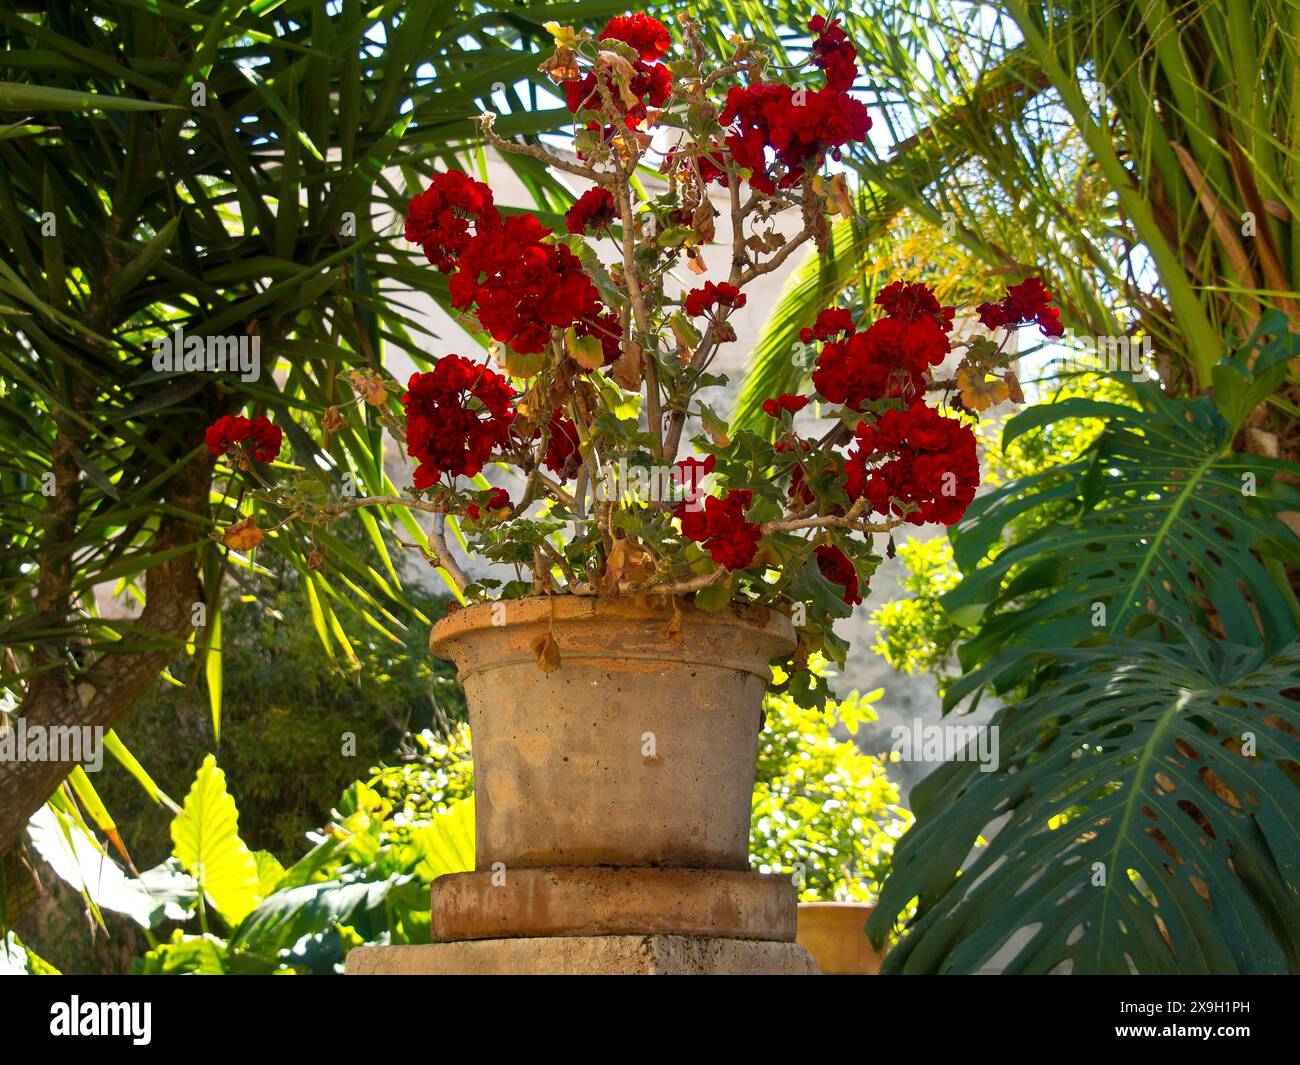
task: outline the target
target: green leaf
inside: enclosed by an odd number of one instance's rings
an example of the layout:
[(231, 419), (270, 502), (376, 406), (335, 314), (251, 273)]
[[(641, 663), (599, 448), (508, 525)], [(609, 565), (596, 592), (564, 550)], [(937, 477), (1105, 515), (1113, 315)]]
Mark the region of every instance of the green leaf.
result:
[(222, 711), (223, 686), (222, 611), (219, 607), (213, 611), (204, 663), (204, 668), (214, 740), (219, 743)]
[(1216, 643), (1189, 629), (1182, 641), (1166, 644), (1127, 640), (1063, 653), (1064, 669), (1053, 686), (995, 715), (997, 766), (989, 773), (976, 761), (945, 763), (912, 792), (917, 824), (903, 839), (868, 933), (878, 942), (913, 897), (919, 905), (909, 932), (886, 960), (887, 972), (974, 973), (994, 963), (1011, 973), (1281, 973), (1300, 967), (1300, 798), (1292, 768), (1300, 761), (1300, 704), (1282, 692), (1300, 676), (1300, 644), (1291, 644), (1269, 659), (1261, 649)]
[[(1198, 625), (1208, 632), (1215, 624), (1238, 638), (1277, 648), (1295, 638), (1300, 611), (1288, 586), (1274, 579), (1269, 562), (1300, 565), (1300, 543), (1278, 515), (1300, 509), (1300, 492), (1290, 481), (1299, 470), (1278, 460), (1232, 453), (1231, 430), (1206, 397), (1171, 400), (1153, 383), (1133, 386), (1142, 408), (1108, 408), (1110, 422), (1081, 461), (1008, 485), (977, 500), (953, 532), (954, 557), (965, 576), (938, 601), (956, 620), (980, 620), (980, 630), (958, 648), (967, 675), (947, 690), (947, 707), (991, 680), (999, 692), (1021, 683), (1041, 664), (1032, 652), (1080, 645), (1103, 636), (1119, 637), (1150, 625), (1149, 637), (1159, 639), (1164, 631), (1149, 624), (1155, 617)], [(980, 564), (1014, 519), (1032, 508), (1070, 502), (1068, 515), (1042, 526)], [(1053, 415), (1036, 408), (1008, 426), (1008, 436), (1058, 416), (1091, 416), (1098, 407), (1089, 401), (1066, 400)]]
[(475, 804), (472, 796), (450, 805), (447, 810), (435, 813), (429, 823), (412, 828), (409, 840), (421, 855), (421, 860), (414, 871), (422, 878), (432, 880), (444, 874), (473, 871), (475, 859)]
[(0, 82), (0, 110), (29, 111), (138, 111), (179, 110), (171, 105), (136, 99), (34, 85)]
[(173, 854), (195, 879), (226, 922), (234, 926), (257, 905), (259, 880), (256, 858), (238, 835), (238, 810), (226, 788), (225, 777), (212, 755), (207, 755), (183, 804), (182, 812), (171, 822)]
[(109, 282), (109, 299), (115, 302), (131, 291), (148, 276), (150, 271), (166, 252), (175, 236), (180, 224), (180, 217), (169, 220), (161, 227), (139, 253), (112, 276)]

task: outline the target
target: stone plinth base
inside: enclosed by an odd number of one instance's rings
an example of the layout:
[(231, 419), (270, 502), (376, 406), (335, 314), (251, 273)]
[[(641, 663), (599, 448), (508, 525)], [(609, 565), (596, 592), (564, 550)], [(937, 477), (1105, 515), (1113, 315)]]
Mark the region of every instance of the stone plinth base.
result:
[(795, 943), (676, 935), (612, 935), (494, 939), (402, 946), (357, 948), (348, 955), (345, 968), (348, 975), (813, 975), (819, 971), (809, 952)]
[(796, 893), (788, 877), (727, 870), (583, 867), (505, 869), (499, 877), (489, 870), (439, 876), (431, 886), (431, 938), (437, 942), (502, 938), (620, 936), (708, 936), (720, 938), (794, 942), (796, 929)]

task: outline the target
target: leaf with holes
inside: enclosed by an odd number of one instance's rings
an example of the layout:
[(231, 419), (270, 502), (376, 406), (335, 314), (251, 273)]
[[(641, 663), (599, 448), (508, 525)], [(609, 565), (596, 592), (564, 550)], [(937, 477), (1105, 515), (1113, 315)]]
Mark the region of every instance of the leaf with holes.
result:
[[(1024, 684), (1041, 663), (1032, 652), (1134, 635), (1160, 618), (1192, 622), (1202, 629), (1250, 645), (1281, 647), (1297, 636), (1297, 603), (1288, 585), (1278, 577), (1281, 564), (1300, 566), (1300, 542), (1278, 515), (1300, 509), (1300, 492), (1292, 482), (1299, 470), (1287, 462), (1231, 451), (1235, 427), (1224, 420), (1207, 397), (1171, 400), (1152, 382), (1133, 386), (1138, 408), (1078, 398), (1031, 408), (1007, 424), (1005, 440), (1066, 417), (1103, 417), (1109, 424), (1082, 460), (1012, 483), (976, 499), (953, 535), (955, 560), (966, 576), (939, 600), (948, 613), (980, 628), (957, 652), (967, 673), (947, 692), (948, 707), (991, 680), (999, 692)], [(1017, 516), (1035, 507), (1066, 504), (1068, 513), (1006, 547), (986, 564), (980, 564)], [(1162, 639), (1168, 628), (1149, 627), (1149, 634)]]
[(867, 931), (877, 940), (913, 897), (919, 900), (915, 919), (887, 964), (894, 972), (1151, 973), (1248, 973), (1298, 971), (1300, 962), (1300, 643), (1293, 643), (1270, 658), (1260, 649), (1210, 641), (1192, 629), (1172, 646), (1133, 640), (1066, 652), (1054, 686), (997, 712), (997, 769), (984, 773), (976, 761), (946, 763), (911, 793), (918, 822), (897, 847), (891, 876)]

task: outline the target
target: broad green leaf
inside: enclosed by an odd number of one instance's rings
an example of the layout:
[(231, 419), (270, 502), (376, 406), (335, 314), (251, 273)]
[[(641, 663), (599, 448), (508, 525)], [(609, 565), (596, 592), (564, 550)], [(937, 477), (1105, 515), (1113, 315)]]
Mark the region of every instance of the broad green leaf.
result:
[(1300, 677), (1300, 644), (1287, 645), (1271, 658), (1261, 649), (1211, 641), (1190, 628), (1169, 644), (1125, 640), (1061, 653), (1062, 671), (1052, 686), (995, 715), (997, 768), (986, 773), (978, 761), (950, 761), (912, 791), (917, 823), (901, 842), (869, 931), (877, 942), (910, 899), (918, 899), (917, 918), (886, 962), (887, 972), (975, 973), (995, 963), (1010, 973), (1282, 973), (1300, 966), (1300, 797), (1293, 771), (1300, 758), (1300, 704), (1282, 692)]
[(226, 788), (225, 776), (212, 755), (207, 755), (183, 804), (182, 811), (171, 823), (173, 854), (196, 880), (226, 922), (234, 927), (257, 904), (259, 880), (256, 858), (238, 835), (238, 812), (233, 799)]

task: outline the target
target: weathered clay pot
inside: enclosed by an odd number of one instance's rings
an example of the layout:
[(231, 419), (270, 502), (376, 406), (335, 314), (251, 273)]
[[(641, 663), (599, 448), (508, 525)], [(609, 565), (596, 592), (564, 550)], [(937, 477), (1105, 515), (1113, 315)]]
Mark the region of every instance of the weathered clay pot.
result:
[(875, 907), (865, 903), (809, 902), (798, 904), (796, 942), (812, 954), (823, 974), (830, 975), (877, 975), (882, 963), (882, 953), (875, 950), (865, 932), (865, 926)]
[[(673, 604), (644, 597), (612, 600), (591, 597), (561, 596), (472, 605), (435, 624), (429, 642), (434, 654), (455, 661), (468, 701), (475, 773), (477, 869), (487, 870), (500, 861), (508, 868), (611, 865), (747, 870), (750, 810), (763, 691), (770, 678), (769, 661), (794, 647), (790, 620), (771, 610), (704, 612), (680, 601), (680, 639), (674, 639)], [(560, 650), (560, 668), (548, 673), (539, 668), (537, 646), (549, 633)]]

